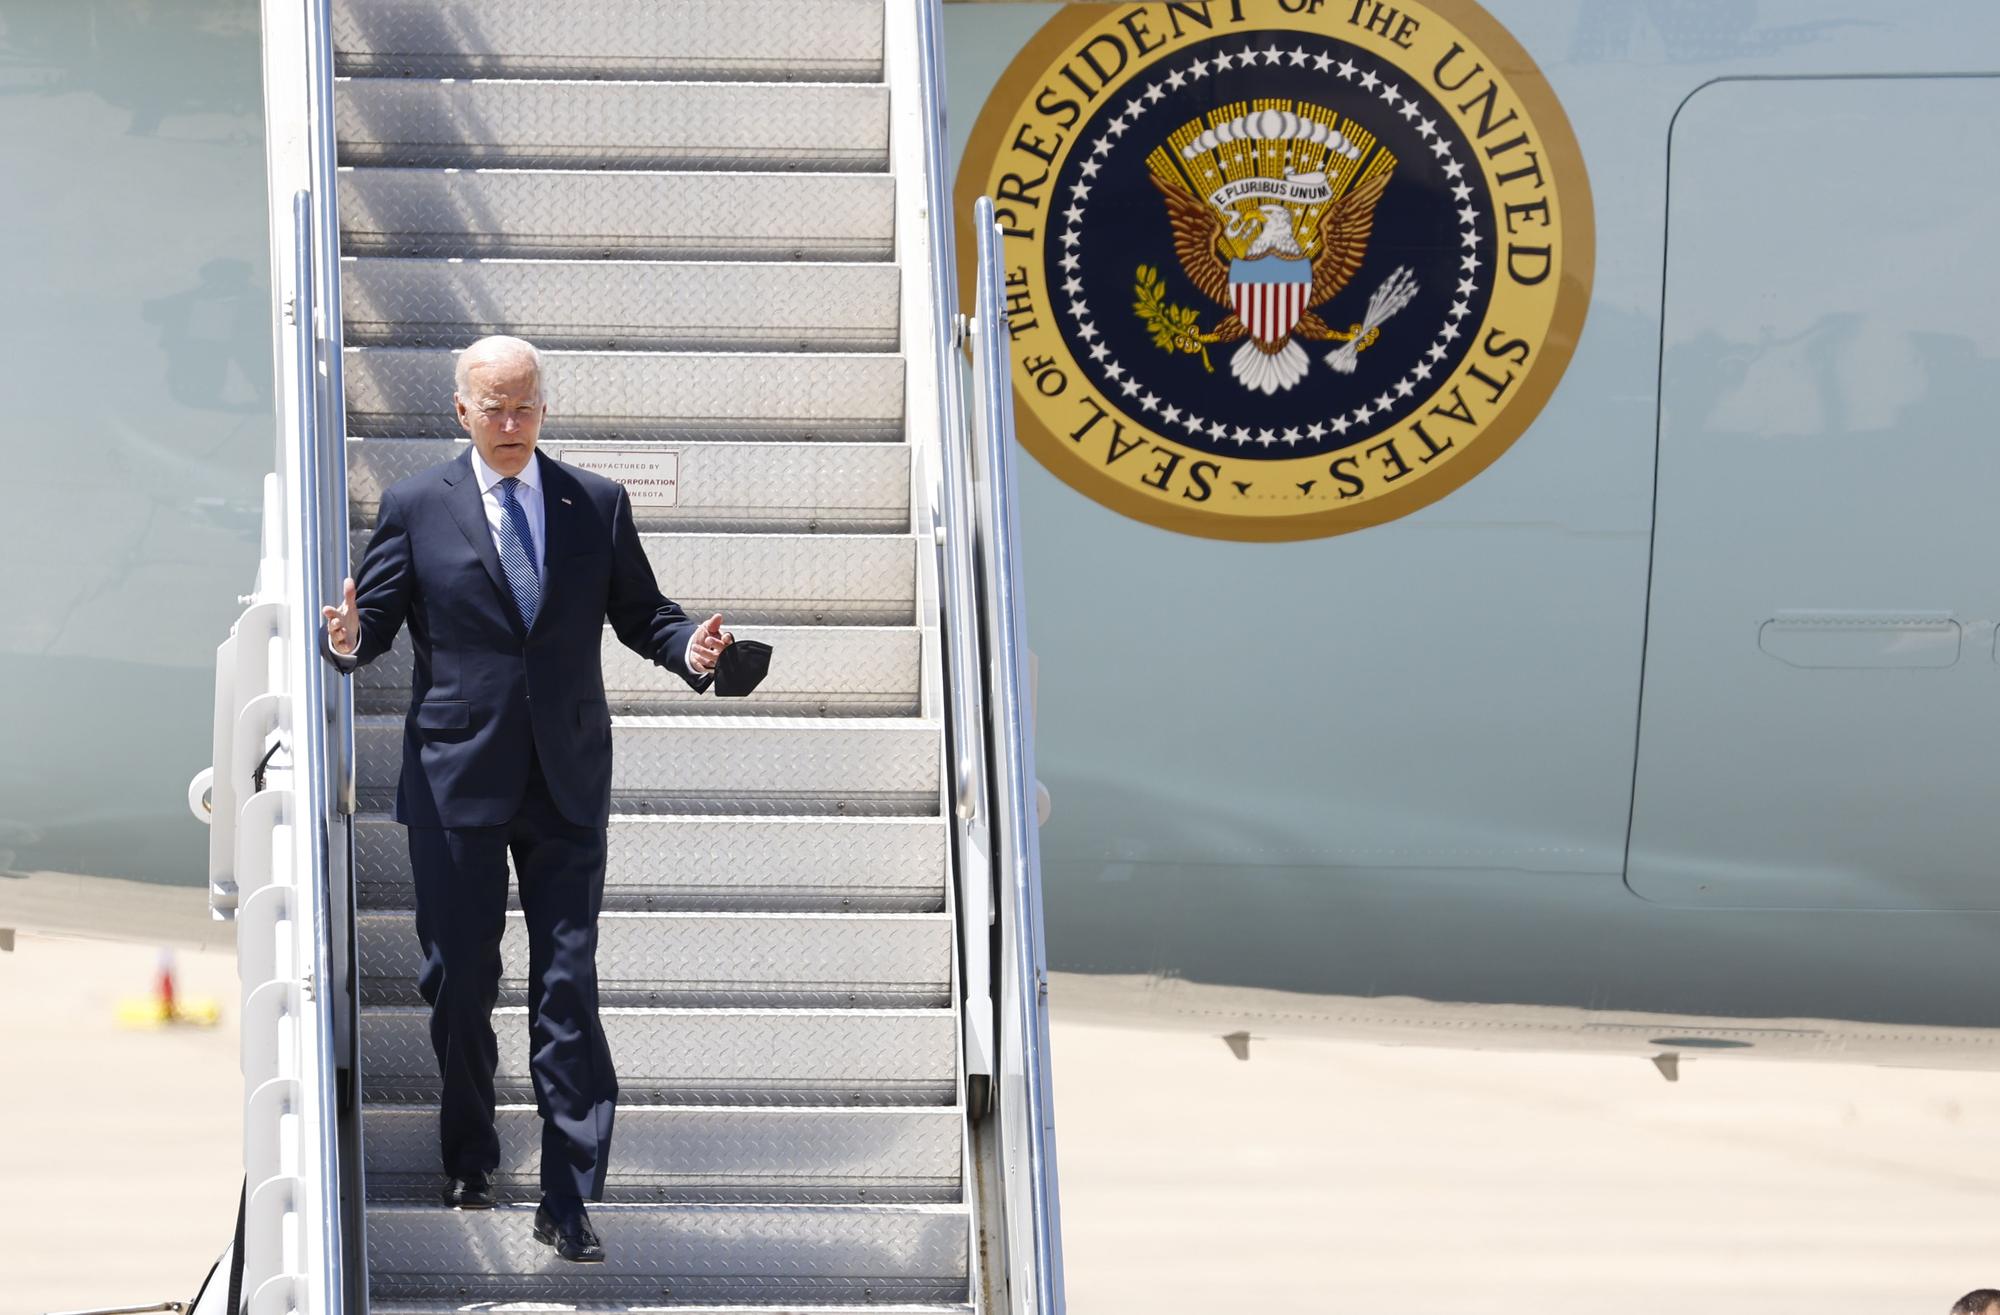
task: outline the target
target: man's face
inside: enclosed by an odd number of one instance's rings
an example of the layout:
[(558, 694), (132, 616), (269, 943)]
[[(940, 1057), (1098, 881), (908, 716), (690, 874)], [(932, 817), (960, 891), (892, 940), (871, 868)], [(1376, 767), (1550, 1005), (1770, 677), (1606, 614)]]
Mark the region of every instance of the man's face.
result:
[(526, 357), (506, 356), (475, 362), (468, 370), (465, 392), (455, 394), (456, 416), (488, 465), (502, 476), (517, 475), (531, 460), (546, 412), (536, 368)]

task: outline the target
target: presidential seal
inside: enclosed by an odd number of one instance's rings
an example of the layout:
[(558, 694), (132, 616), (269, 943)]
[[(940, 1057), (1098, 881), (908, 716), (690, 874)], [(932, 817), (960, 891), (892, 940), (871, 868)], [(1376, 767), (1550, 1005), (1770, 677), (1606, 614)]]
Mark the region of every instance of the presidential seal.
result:
[[(1589, 185), (1566, 119), (1526, 52), (1469, 0), (1218, 0), (1212, 3), (1069, 6), (1048, 22), (1005, 73), (975, 126), (957, 182), (960, 214), (981, 194), (993, 196), (1003, 237), (1018, 427), (1024, 447), (1074, 487), (1111, 508), (1167, 529), (1231, 540), (1283, 540), (1331, 535), (1396, 518), (1438, 499), (1494, 461), (1530, 424), (1564, 371), (1588, 306), (1593, 254)], [(971, 234), (960, 233), (961, 285), (970, 289)]]

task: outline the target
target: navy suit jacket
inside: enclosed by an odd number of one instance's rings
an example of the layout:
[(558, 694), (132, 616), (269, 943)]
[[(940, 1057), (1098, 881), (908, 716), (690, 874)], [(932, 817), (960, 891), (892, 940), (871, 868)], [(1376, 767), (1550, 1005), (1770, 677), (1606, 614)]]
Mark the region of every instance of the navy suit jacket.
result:
[(623, 485), (539, 454), (545, 521), (541, 604), (532, 629), (524, 629), (500, 564), (468, 450), (452, 461), (398, 482), (383, 493), (376, 528), (356, 577), (360, 641), (354, 656), (329, 655), (346, 671), (364, 665), (390, 648), (399, 630), (409, 628), (414, 660), (412, 699), (406, 721), (395, 820), (416, 827), (479, 827), (511, 822), (525, 793), (533, 746), (555, 805), (573, 823), (603, 827), (609, 815), (612, 743), (602, 672), (602, 630), (607, 617), (622, 643), (705, 691), (713, 676), (690, 674), (684, 660), (697, 625), (657, 588)]

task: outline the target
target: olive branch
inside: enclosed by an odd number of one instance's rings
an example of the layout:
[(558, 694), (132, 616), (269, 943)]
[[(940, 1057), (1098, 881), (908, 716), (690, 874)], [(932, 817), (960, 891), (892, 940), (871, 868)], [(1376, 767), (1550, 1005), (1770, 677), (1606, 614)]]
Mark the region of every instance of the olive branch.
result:
[(1192, 308), (1166, 304), (1166, 286), (1157, 268), (1141, 264), (1137, 270), (1135, 310), (1146, 325), (1156, 346), (1166, 351), (1200, 355), (1205, 371), (1214, 372), (1206, 349), (1213, 336), (1201, 332), (1196, 311)]

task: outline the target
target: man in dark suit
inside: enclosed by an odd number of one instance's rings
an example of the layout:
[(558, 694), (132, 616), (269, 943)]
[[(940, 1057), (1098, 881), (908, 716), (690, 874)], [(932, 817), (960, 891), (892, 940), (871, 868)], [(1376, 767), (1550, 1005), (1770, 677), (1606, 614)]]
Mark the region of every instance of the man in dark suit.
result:
[(416, 930), (426, 958), (419, 987), (431, 1008), (431, 1034), (442, 1078), (441, 1144), (445, 1203), (468, 1209), (491, 1207), (490, 1176), (498, 1165), (491, 1014), (497, 994), (511, 852), (529, 939), (531, 1069), (544, 1128), (536, 1237), (573, 1262), (604, 1258), (582, 1201), (602, 1199), (617, 1086), (598, 1011), (595, 952), (605, 866), (613, 742), (601, 668), (601, 630), (608, 619), (622, 643), (705, 691), (729, 637), (718, 614), (698, 626), (659, 591), (622, 485), (535, 453), (545, 409), (539, 355), (519, 338), (494, 337), (472, 344), (457, 363), (455, 408), (473, 446), (454, 460), (399, 482), (383, 492), (375, 534), (339, 606), (324, 609), (326, 654), (347, 672), (384, 653), (407, 624), (415, 670), (394, 817), (407, 828), (415, 888)]

